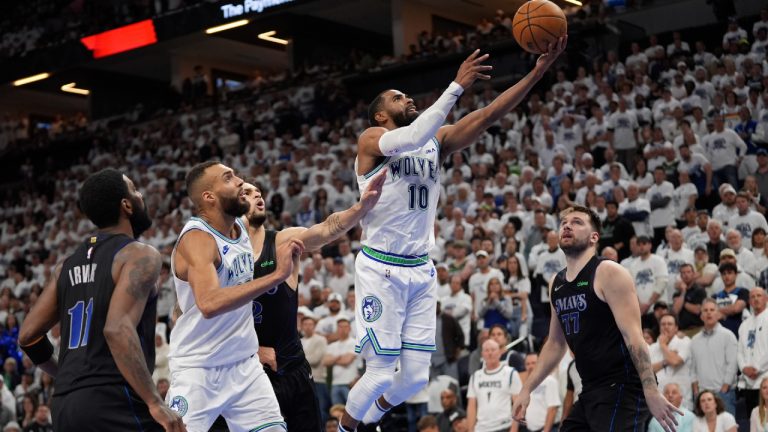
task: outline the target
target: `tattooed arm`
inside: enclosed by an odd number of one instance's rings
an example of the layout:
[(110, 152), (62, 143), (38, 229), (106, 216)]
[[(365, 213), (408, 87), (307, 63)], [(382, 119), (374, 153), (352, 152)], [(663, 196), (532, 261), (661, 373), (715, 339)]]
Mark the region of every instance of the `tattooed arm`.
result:
[(598, 296), (609, 305), (639, 376), (646, 401), (652, 414), (666, 430), (674, 431), (676, 423), (674, 412), (680, 412), (664, 398), (658, 388), (656, 378), (653, 370), (648, 347), (642, 335), (639, 302), (632, 277), (626, 269), (617, 263), (610, 261), (603, 261), (598, 267), (595, 278), (595, 291)]
[(183, 430), (181, 419), (165, 405), (153, 381), (144, 355), (136, 328), (143, 315), (148, 299), (158, 293), (157, 282), (162, 262), (160, 254), (151, 246), (135, 242), (125, 247), (114, 258), (112, 272), (116, 283), (111, 299), (103, 332), (107, 343), (118, 368), (131, 387), (148, 406), (153, 417), (168, 430)]
[(276, 240), (278, 245), (285, 241), (295, 238), (303, 241), (306, 251), (314, 251), (337, 239), (357, 224), (374, 206), (378, 202), (386, 176), (386, 168), (374, 177), (370, 182), (367, 189), (362, 195), (359, 202), (346, 210), (334, 213), (323, 222), (307, 229), (301, 228), (292, 228), (281, 231), (278, 235)]

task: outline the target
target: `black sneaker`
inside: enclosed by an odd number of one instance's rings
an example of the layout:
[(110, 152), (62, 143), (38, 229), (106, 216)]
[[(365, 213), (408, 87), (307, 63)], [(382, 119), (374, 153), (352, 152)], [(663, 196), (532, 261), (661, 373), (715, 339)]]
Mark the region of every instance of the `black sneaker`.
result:
[(381, 432), (381, 430), (379, 426), (375, 424), (364, 424), (360, 423), (357, 427), (356, 432)]

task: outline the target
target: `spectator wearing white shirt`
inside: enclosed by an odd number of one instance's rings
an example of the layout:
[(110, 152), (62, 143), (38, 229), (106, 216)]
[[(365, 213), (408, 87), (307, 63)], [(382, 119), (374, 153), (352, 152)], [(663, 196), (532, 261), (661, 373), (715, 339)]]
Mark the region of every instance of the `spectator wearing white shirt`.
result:
[(662, 297), (666, 291), (668, 282), (668, 274), (667, 265), (661, 257), (655, 254), (651, 253), (651, 239), (647, 236), (637, 236), (638, 257), (632, 261), (628, 268), (635, 282), (638, 298), (640, 305), (641, 314), (645, 323), (653, 319), (652, 310), (652, 306), (658, 301), (662, 300)]
[(737, 432), (738, 426), (733, 415), (725, 410), (725, 405), (720, 397), (710, 390), (704, 390), (697, 396), (695, 411), (696, 417), (693, 423), (693, 432)]
[(749, 38), (748, 37), (747, 31), (740, 27), (737, 22), (735, 18), (730, 18), (728, 26), (728, 31), (724, 35), (722, 39), (722, 45), (724, 50), (728, 50), (729, 46), (732, 44), (737, 44), (740, 40)]
[(716, 301), (711, 298), (706, 298), (702, 301), (701, 310), (701, 318), (705, 328), (691, 339), (691, 364), (690, 364), (693, 394), (698, 394), (703, 389), (714, 389), (723, 400), (728, 412), (735, 413), (736, 403), (735, 389), (737, 369), (737, 355), (738, 343), (735, 335), (719, 323), (720, 315)]
[(650, 202), (651, 213), (649, 219), (650, 224), (653, 230), (654, 242), (654, 248), (659, 245), (664, 234), (666, 227), (671, 225), (675, 226), (675, 218), (673, 200), (675, 189), (671, 182), (666, 180), (666, 173), (663, 167), (660, 166), (655, 168), (653, 172), (654, 182), (646, 192), (646, 196)]
[(475, 253), (476, 270), (470, 277), (468, 281), (469, 294), (471, 295), (474, 303), (474, 310), (475, 314), (479, 311), (482, 301), (487, 297), (487, 285), (489, 280), (494, 277), (503, 280), (503, 273), (498, 269), (491, 267), (491, 258), (487, 251), (481, 249)]
[[(737, 230), (730, 228), (726, 234), (726, 244), (730, 250), (732, 250), (735, 256), (739, 270), (747, 273), (754, 279), (756, 276), (756, 260), (752, 251), (744, 246), (741, 235)], [(750, 287), (753, 285), (749, 285), (746, 287)]]
[[(538, 387), (530, 393), (530, 401), (525, 414), (525, 427), (527, 431), (551, 431), (556, 420), (557, 412), (561, 404), (559, 393), (559, 385), (557, 379), (551, 375), (547, 375)], [(534, 370), (538, 360), (538, 354), (534, 353), (528, 353), (525, 359), (525, 367), (528, 375)], [(515, 432), (519, 430), (519, 424), (515, 421), (510, 431)]]
[(619, 214), (631, 222), (635, 231), (635, 234), (639, 236), (651, 236), (653, 233), (650, 226), (649, 219), (651, 211), (651, 207), (648, 200), (639, 196), (640, 191), (637, 183), (631, 182), (627, 187), (627, 199), (619, 204)]
[(754, 408), (751, 413), (750, 420), (750, 432), (768, 432), (768, 377), (763, 379), (762, 380), (760, 386), (760, 406)]
[(472, 297), (463, 290), (462, 281), (461, 276), (455, 275), (450, 278), (450, 295), (440, 299), (442, 312), (450, 315), (457, 320), (463, 332), (465, 341), (465, 346), (469, 346), (471, 334), (470, 328), (471, 324), (471, 320), (474, 314), (473, 303)]
[(726, 129), (722, 114), (715, 114), (713, 121), (715, 128), (713, 132), (703, 137), (703, 146), (708, 157), (712, 164), (714, 178), (716, 184), (726, 184), (734, 185), (738, 184), (738, 167), (743, 157), (747, 151), (747, 146), (738, 134), (731, 129)]
[(328, 345), (325, 355), (323, 359), (323, 364), (327, 367), (331, 367), (332, 378), (331, 397), (332, 404), (345, 404), (350, 390), (351, 384), (358, 376), (358, 360), (355, 351), (355, 339), (350, 337), (351, 329), (349, 320), (345, 318), (339, 318), (337, 322), (338, 336), (336, 341)]
[(628, 70), (634, 70), (638, 68), (644, 71), (647, 66), (649, 61), (648, 57), (645, 53), (640, 50), (640, 44), (634, 41), (631, 45), (631, 54), (626, 58), (625, 63)]
[(639, 127), (637, 118), (633, 110), (628, 110), (626, 101), (621, 97), (618, 103), (618, 110), (609, 115), (607, 120), (608, 124), (608, 131), (610, 132), (612, 147), (616, 152), (618, 161), (625, 166), (633, 167), (635, 163), (637, 142), (636, 139), (636, 133)]
[(719, 193), (721, 202), (713, 208), (712, 215), (713, 219), (721, 221), (723, 226), (729, 227), (730, 222), (737, 214), (737, 209), (735, 204), (736, 192), (734, 188), (731, 184), (722, 184), (719, 188)]
[(672, 304), (673, 297), (675, 290), (675, 286), (680, 274), (680, 268), (685, 264), (693, 265), (695, 260), (693, 251), (684, 245), (682, 232), (677, 229), (673, 229), (669, 234), (669, 247), (665, 248), (659, 255), (667, 263), (668, 275), (668, 283), (666, 292), (662, 299), (669, 304)]
[(519, 374), (514, 368), (500, 361), (501, 349), (498, 343), (492, 339), (488, 339), (482, 345), (482, 357), (484, 361), (484, 366), (472, 374), (468, 387), (467, 396), (467, 415), (469, 430), (477, 432), (494, 432), (502, 430), (514, 430), (511, 410), (513, 401), (522, 388), (522, 382)]
[(678, 384), (683, 393), (683, 406), (690, 410), (693, 405), (692, 401), (691, 384), (689, 365), (691, 356), (690, 349), (691, 339), (687, 336), (678, 336), (678, 323), (676, 315), (667, 312), (659, 319), (660, 333), (655, 343), (649, 347), (649, 351), (653, 369), (656, 374), (659, 386), (663, 387), (670, 383)]
[(765, 289), (756, 286), (749, 291), (749, 303), (753, 313), (744, 320), (739, 328), (738, 341), (738, 352), (737, 356), (738, 366), (741, 372), (739, 387), (745, 396), (747, 412), (751, 412), (758, 404), (759, 400), (760, 385), (764, 378), (768, 378), (768, 314), (766, 310), (766, 303), (768, 299)]
[(751, 198), (746, 192), (741, 192), (736, 195), (735, 202), (735, 206), (737, 210), (737, 214), (733, 215), (729, 222), (729, 226), (739, 232), (745, 241), (745, 245), (751, 249), (752, 245), (751, 241), (752, 233), (756, 228), (761, 228), (768, 232), (768, 223), (763, 215), (756, 211), (751, 209)]

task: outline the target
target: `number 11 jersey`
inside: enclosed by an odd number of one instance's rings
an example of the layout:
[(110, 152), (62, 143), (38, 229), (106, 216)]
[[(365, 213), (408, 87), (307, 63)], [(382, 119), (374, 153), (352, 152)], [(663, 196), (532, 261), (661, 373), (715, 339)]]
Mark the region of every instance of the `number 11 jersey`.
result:
[[(78, 247), (74, 253), (65, 259), (57, 283), (57, 298), (61, 329), (59, 369), (56, 379), (56, 394), (60, 395), (85, 387), (126, 383), (114, 360), (104, 335), (104, 328), (115, 284), (112, 274), (112, 266), (115, 255), (123, 248), (135, 240), (125, 235), (98, 234), (90, 237)], [(150, 372), (155, 368), (155, 330), (157, 297), (154, 293), (148, 300), (137, 328), (144, 356)]]

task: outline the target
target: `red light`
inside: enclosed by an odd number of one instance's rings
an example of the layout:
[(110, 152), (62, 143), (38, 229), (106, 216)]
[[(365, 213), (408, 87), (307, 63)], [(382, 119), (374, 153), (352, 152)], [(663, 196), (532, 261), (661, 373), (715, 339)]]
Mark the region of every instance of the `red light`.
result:
[(80, 39), (81, 41), (89, 50), (93, 51), (94, 58), (100, 58), (138, 48), (144, 46), (153, 44), (157, 42), (157, 38), (152, 20), (146, 20)]

